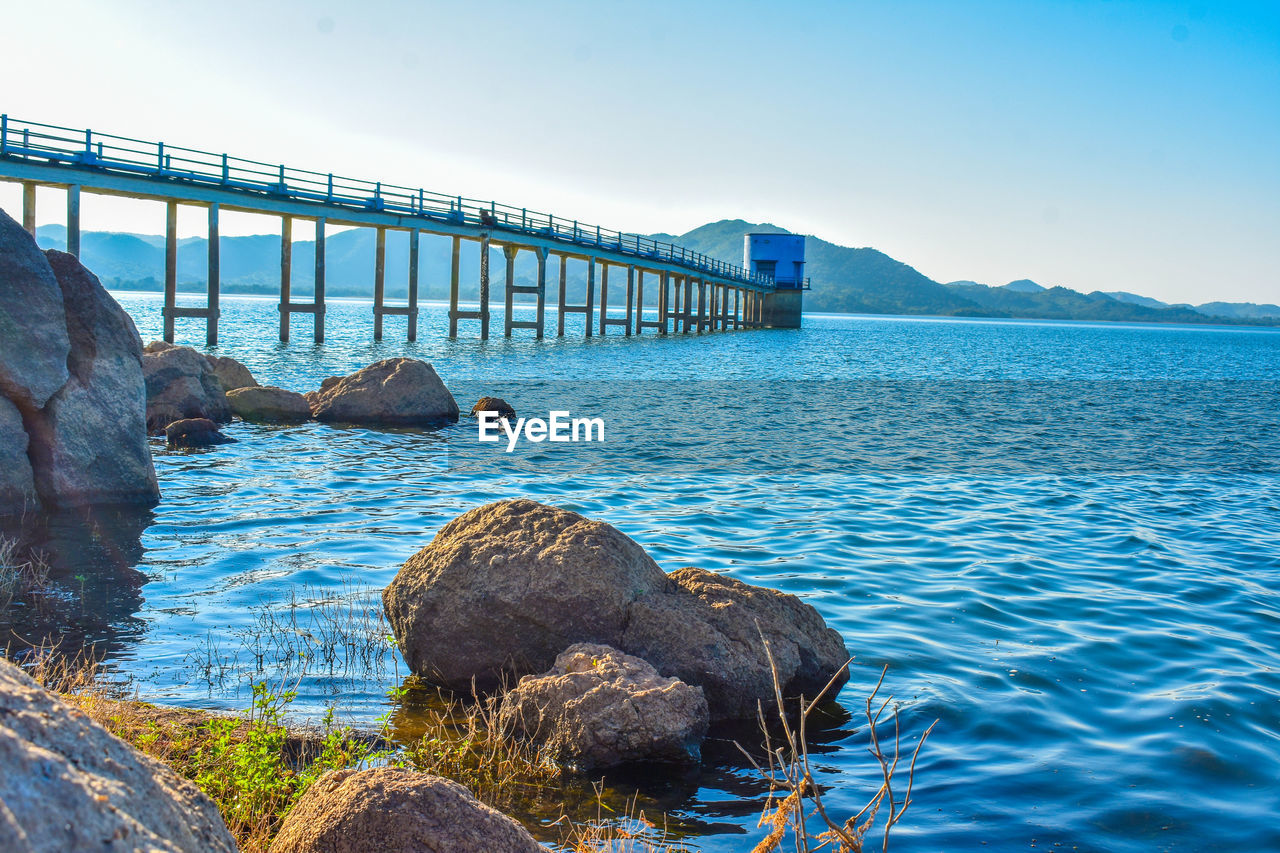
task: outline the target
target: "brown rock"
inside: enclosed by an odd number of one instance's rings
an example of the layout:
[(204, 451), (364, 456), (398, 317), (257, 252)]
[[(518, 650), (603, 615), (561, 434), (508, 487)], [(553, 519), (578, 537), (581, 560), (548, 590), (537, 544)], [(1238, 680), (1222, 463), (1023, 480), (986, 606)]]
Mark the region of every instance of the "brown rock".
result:
[(306, 395), (311, 408), (312, 416), (321, 421), (394, 426), (434, 426), (458, 421), (459, 409), (454, 399), (429, 363), (407, 358), (393, 358), (378, 362), (345, 377), (332, 377), (324, 381), (319, 390)]
[(257, 387), (260, 385), (245, 366), (234, 358), (224, 356), (204, 355), (219, 382), (224, 392), (249, 387)]
[(409, 666), (415, 673), (452, 687), (466, 689), (474, 676), (483, 689), (498, 685), (504, 672), (518, 676), (548, 670), (561, 650), (578, 641), (618, 644), (632, 601), (667, 586), (665, 575), (639, 546), (612, 526), (529, 500), (496, 502), (471, 511), (443, 526), (431, 543), (406, 562), (382, 596), (386, 612)]
[(289, 813), (270, 847), (270, 853), (367, 853), (371, 851), (394, 851), (398, 853), (546, 853), (519, 823), (476, 800), (463, 786), (441, 778), (400, 768), (382, 767), (361, 771), (343, 770), (330, 772), (315, 782)]
[(0, 661), (0, 849), (17, 853), (61, 853), (65, 851), (159, 851), (201, 853), (234, 853), (236, 846), (214, 804), (190, 782), (109, 734), (81, 711), (71, 708), (7, 662)]
[(234, 414), (246, 420), (273, 423), (299, 422), (311, 419), (310, 407), (305, 395), (272, 386), (255, 386), (235, 389), (227, 392), (227, 399)]
[(165, 431), (167, 445), (172, 448), (199, 448), (234, 442), (234, 440), (224, 435), (219, 429), (217, 424), (211, 420), (203, 418), (190, 418), (176, 421), (166, 426)]
[(489, 411), (494, 412), (501, 418), (515, 420), (517, 416), (514, 408), (501, 398), (485, 396), (481, 398), (473, 407), (470, 412), (471, 417), (477, 416), (480, 412)]
[(648, 662), (605, 645), (581, 643), (565, 649), (547, 674), (523, 677), (515, 688), (504, 695), (498, 716), (502, 723), (545, 747), (561, 763), (582, 770), (641, 761), (698, 762), (708, 723), (708, 708), (702, 689), (673, 678), (662, 678)]
[(231, 420), (231, 411), (221, 384), (204, 356), (192, 348), (172, 346), (141, 356), (147, 396), (146, 413), (146, 428), (151, 435), (162, 431), (170, 422), (186, 418), (206, 418), (223, 424)]
[(176, 345), (162, 340), (153, 340), (144, 346), (143, 351), (146, 354), (155, 354), (166, 350), (175, 348)]
[[(827, 626), (816, 609), (790, 594), (746, 583), (692, 566), (667, 575), (676, 585), (676, 591), (642, 597), (631, 606), (629, 622), (619, 646), (653, 664), (660, 672), (703, 687), (714, 719), (752, 717), (760, 700), (768, 707), (774, 702), (773, 677), (760, 635), (770, 644), (785, 696), (815, 695), (850, 657), (840, 634)], [(847, 682), (847, 672), (836, 681), (835, 689)]]

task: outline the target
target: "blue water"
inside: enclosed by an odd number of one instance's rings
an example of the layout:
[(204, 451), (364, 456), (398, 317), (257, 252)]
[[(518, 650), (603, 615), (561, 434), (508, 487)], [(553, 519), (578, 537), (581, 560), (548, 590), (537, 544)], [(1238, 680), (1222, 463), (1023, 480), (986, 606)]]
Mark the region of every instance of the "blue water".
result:
[[(929, 722), (940, 721), (919, 760), (914, 805), (895, 835), (895, 850), (1280, 850), (1280, 333), (1264, 329), (808, 316), (803, 329), (660, 338), (580, 338), (581, 318), (571, 318), (568, 338), (446, 341), (443, 310), (427, 308), (416, 345), (390, 320), (386, 342), (373, 344), (368, 304), (336, 302), (329, 311), (327, 344), (313, 347), (302, 321), (288, 347), (276, 344), (274, 301), (225, 297), (220, 352), (242, 359), (262, 382), (302, 390), (380, 358), (402, 354), (430, 360), (466, 409), (482, 393), (498, 393), (526, 415), (561, 407), (608, 421), (606, 446), (528, 444), (512, 454), (477, 442), (471, 422), (434, 432), (230, 425), (237, 443), (199, 454), (154, 449), (163, 498), (137, 543), (112, 552), (143, 576), (81, 622), (145, 695), (187, 705), (239, 707), (258, 665), (245, 632), (267, 613), (294, 614), (334, 600), (376, 611), (376, 590), (452, 516), (489, 500), (527, 495), (608, 521), (639, 541), (665, 569), (696, 565), (805, 596), (843, 635), (857, 661), (839, 702), (850, 713), (817, 736), (828, 810), (855, 813), (875, 788), (860, 703), (885, 664), (909, 749)], [(652, 794), (701, 833), (694, 841), (707, 852), (750, 849), (764, 789), (725, 744), (711, 744), (703, 770)], [(388, 710), (384, 692), (405, 670), (395, 659), (382, 668), (348, 662), (337, 672), (309, 671), (301, 678), (296, 712), (313, 716), (328, 704), (365, 723)], [(153, 295), (119, 294), (146, 340), (160, 335), (160, 300)], [(203, 329), (179, 324), (179, 343), (202, 343)]]

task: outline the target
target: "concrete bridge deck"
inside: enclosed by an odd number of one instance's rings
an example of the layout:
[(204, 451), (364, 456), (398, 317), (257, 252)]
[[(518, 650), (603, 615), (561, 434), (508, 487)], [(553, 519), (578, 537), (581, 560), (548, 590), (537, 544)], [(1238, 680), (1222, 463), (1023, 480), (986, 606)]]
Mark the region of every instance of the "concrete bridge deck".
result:
[[(671, 244), (512, 206), (304, 170), (125, 137), (23, 121), (0, 115), (0, 179), (23, 183), (23, 225), (34, 235), (36, 186), (65, 187), (67, 202), (67, 250), (79, 256), (81, 192), (158, 200), (167, 204), (164, 337), (172, 342), (176, 317), (204, 318), (207, 345), (216, 345), (220, 310), (219, 213), (223, 209), (278, 216), (281, 220), (280, 340), (288, 341), (292, 314), (312, 314), (315, 342), (324, 340), (325, 290), (325, 233), (328, 225), (376, 228), (373, 280), (374, 338), (381, 340), (384, 316), (406, 315), (408, 340), (417, 338), (419, 234), (451, 236), (450, 337), (456, 337), (460, 320), (478, 320), (481, 339), (490, 336), (490, 247), (500, 246), (506, 262), (504, 335), (526, 328), (544, 336), (548, 257), (559, 257), (558, 335), (563, 335), (565, 314), (584, 313), (587, 336), (618, 325), (628, 335), (651, 328), (662, 334), (799, 324), (798, 292), (735, 265)], [(207, 207), (209, 240), (207, 302), (203, 307), (177, 307), (177, 205)], [(292, 235), (294, 219), (314, 221), (316, 245), (314, 298), (309, 303), (291, 300)], [(386, 230), (409, 232), (408, 305), (384, 304)], [(480, 244), (480, 309), (473, 311), (459, 309), (459, 258), (463, 239)], [(572, 258), (588, 262), (584, 305), (567, 305), (566, 260)], [(626, 270), (625, 314), (609, 316), (608, 270), (612, 265)], [(519, 251), (532, 251), (537, 259), (537, 285), (514, 284), (514, 261)], [(645, 274), (657, 276), (658, 321), (642, 321)], [(536, 296), (536, 320), (515, 321), (511, 309), (516, 293)], [(598, 266), (600, 282), (598, 307), (595, 298)]]

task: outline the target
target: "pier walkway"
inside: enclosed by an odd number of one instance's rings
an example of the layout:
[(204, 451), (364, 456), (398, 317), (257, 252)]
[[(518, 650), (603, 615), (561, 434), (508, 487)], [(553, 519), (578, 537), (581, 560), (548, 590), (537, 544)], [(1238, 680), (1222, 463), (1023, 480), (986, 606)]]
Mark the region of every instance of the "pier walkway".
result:
[[(558, 258), (557, 335), (563, 335), (568, 313), (585, 314), (586, 336), (617, 326), (628, 335), (650, 328), (662, 335), (798, 324), (800, 313), (772, 305), (777, 297), (798, 297), (807, 281), (780, 281), (682, 247), (522, 208), (376, 182), (370, 182), (125, 137), (0, 117), (0, 179), (23, 184), (23, 226), (34, 235), (37, 185), (66, 189), (67, 252), (79, 256), (81, 192), (156, 200), (167, 204), (164, 304), (164, 339), (172, 342), (177, 317), (204, 318), (208, 346), (217, 345), (220, 310), (219, 215), (223, 209), (281, 217), (279, 339), (288, 342), (292, 314), (312, 315), (314, 341), (324, 341), (325, 293), (325, 236), (327, 226), (375, 228), (377, 236), (373, 280), (373, 335), (381, 340), (384, 316), (406, 316), (408, 340), (417, 339), (419, 236), (424, 233), (452, 237), (449, 335), (456, 338), (460, 321), (478, 321), (480, 338), (488, 339), (490, 320), (490, 249), (500, 246), (506, 263), (504, 335), (523, 328), (544, 336), (548, 260)], [(206, 306), (177, 307), (177, 205), (205, 206), (208, 213), (208, 269)], [(296, 302), (290, 295), (294, 219), (315, 223), (315, 292), (310, 302)], [(408, 305), (385, 304), (386, 231), (409, 232)], [(463, 240), (480, 244), (479, 310), (459, 309), (459, 261)], [(585, 305), (566, 304), (568, 258), (587, 261)], [(533, 252), (538, 262), (535, 286), (515, 284), (514, 264), (519, 251)], [(610, 316), (609, 267), (625, 268), (625, 292), (619, 316)], [(512, 305), (515, 294), (536, 296), (536, 320), (514, 320)], [(646, 274), (656, 279), (657, 320), (645, 320), (643, 313)]]

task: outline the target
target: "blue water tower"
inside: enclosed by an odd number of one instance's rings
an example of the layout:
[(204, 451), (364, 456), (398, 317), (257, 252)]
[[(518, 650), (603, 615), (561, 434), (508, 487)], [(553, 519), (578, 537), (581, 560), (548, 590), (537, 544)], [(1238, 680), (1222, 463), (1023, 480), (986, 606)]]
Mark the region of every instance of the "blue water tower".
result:
[(744, 267), (754, 274), (759, 274), (772, 278), (779, 289), (804, 289), (805, 239), (803, 235), (768, 233), (751, 233), (744, 236)]

